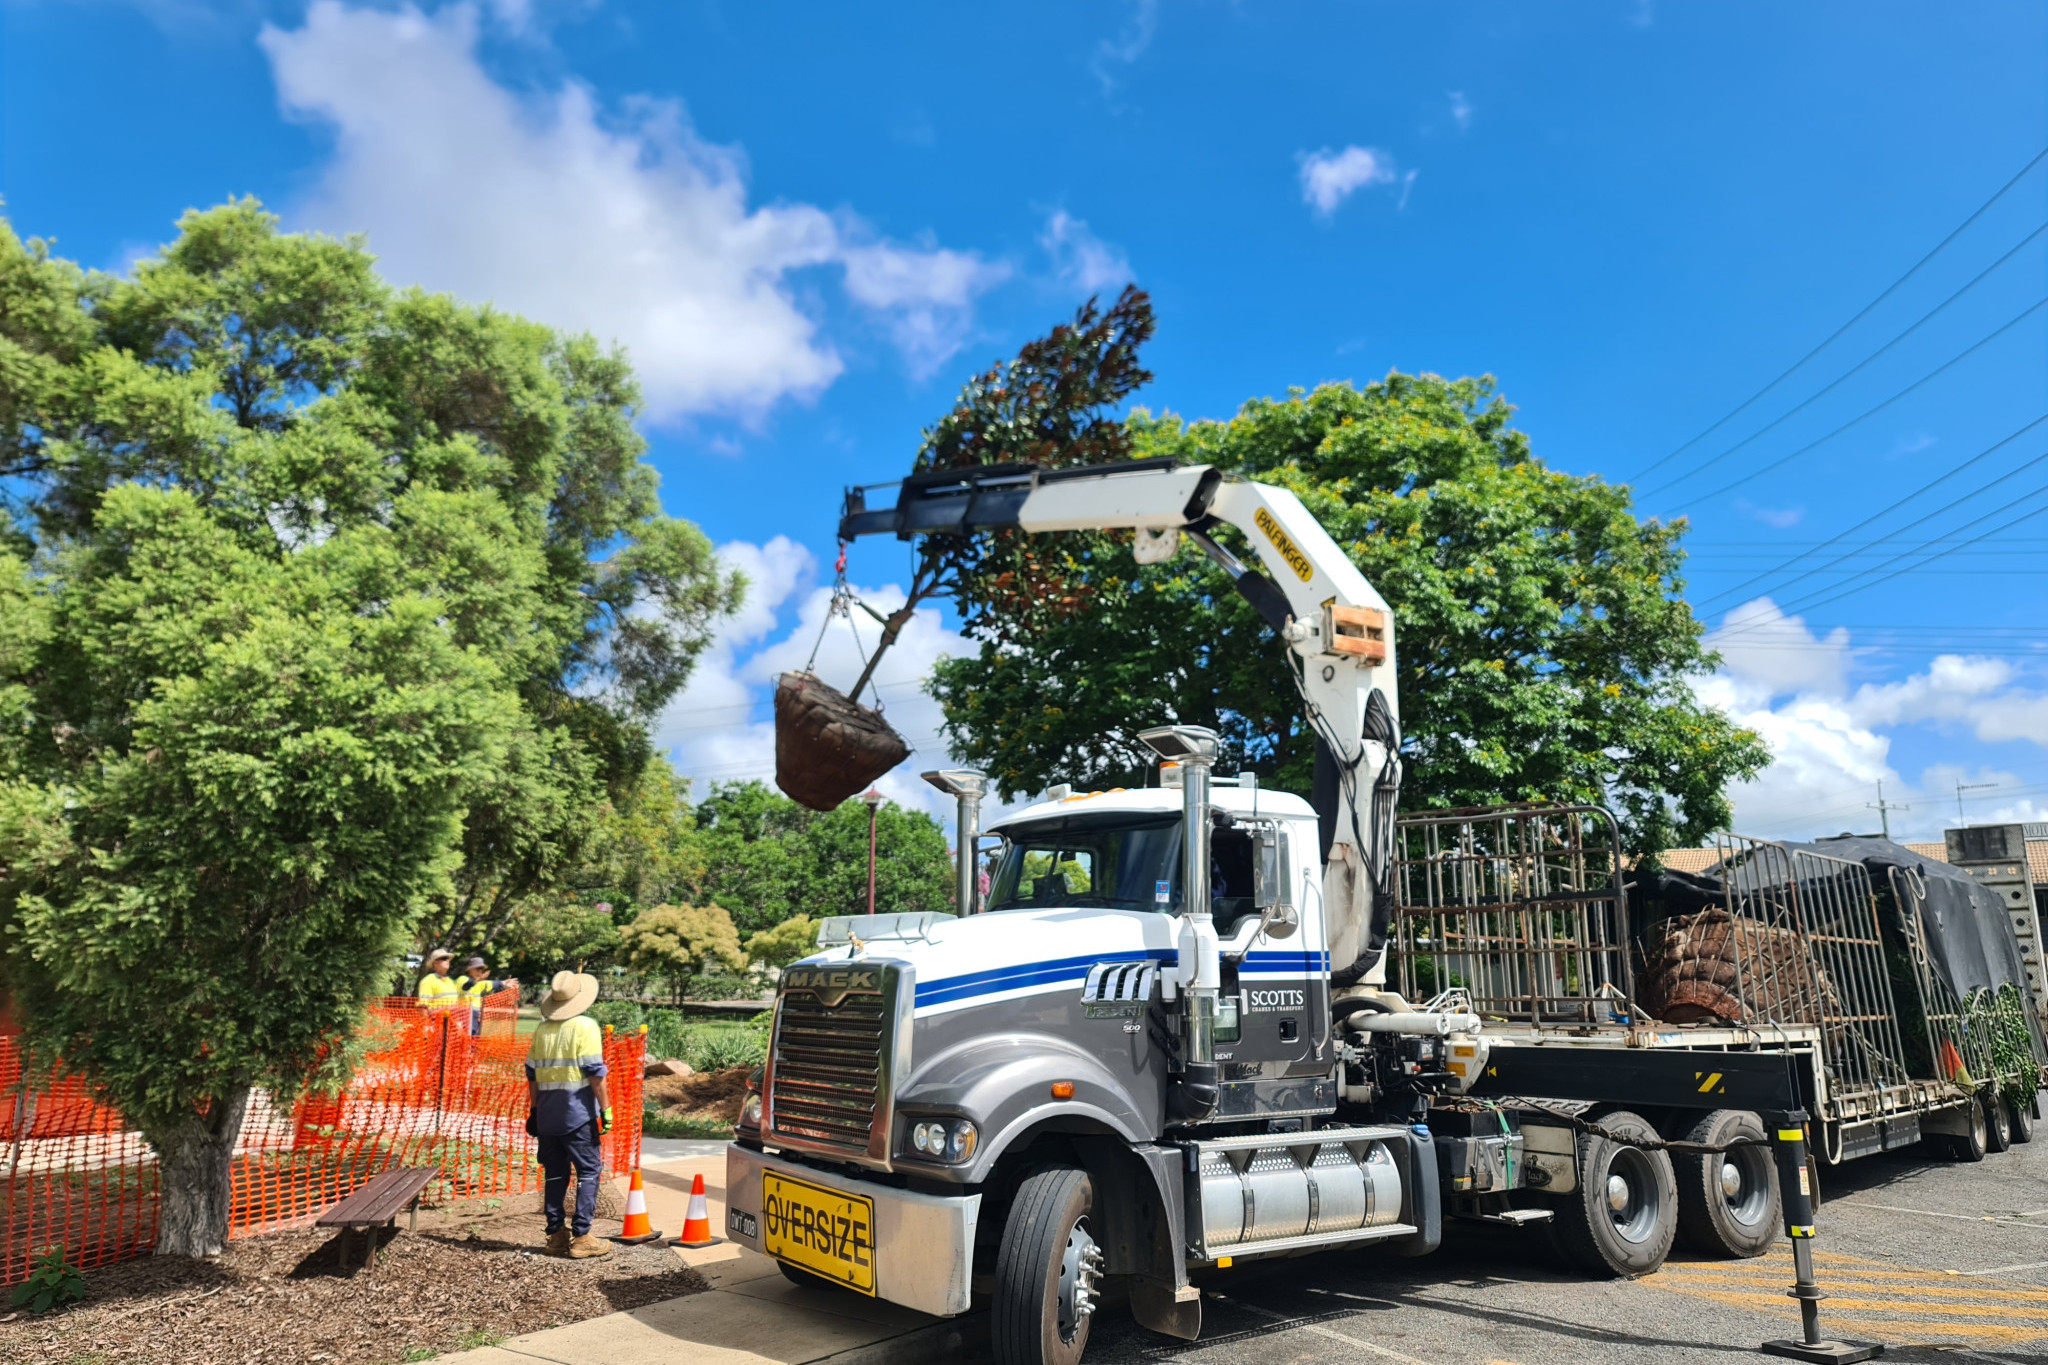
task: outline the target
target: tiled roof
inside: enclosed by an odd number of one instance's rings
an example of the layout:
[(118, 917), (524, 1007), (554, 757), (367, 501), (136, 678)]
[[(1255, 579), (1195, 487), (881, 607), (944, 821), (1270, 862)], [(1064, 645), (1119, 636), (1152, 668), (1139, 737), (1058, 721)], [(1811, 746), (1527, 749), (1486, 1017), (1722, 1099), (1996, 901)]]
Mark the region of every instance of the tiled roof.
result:
[(1720, 852), (1713, 848), (1685, 848), (1668, 850), (1662, 856), (1663, 865), (1670, 870), (1697, 874), (1704, 871), (1719, 860)]

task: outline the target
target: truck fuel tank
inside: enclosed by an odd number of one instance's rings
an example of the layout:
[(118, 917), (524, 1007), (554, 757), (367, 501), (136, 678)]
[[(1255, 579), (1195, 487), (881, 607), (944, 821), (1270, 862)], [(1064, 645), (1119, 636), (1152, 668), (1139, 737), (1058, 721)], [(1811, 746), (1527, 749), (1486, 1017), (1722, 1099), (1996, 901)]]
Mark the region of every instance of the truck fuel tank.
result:
[(1192, 1208), (1186, 1226), (1199, 1232), (1198, 1255), (1203, 1259), (1404, 1235), (1415, 1230), (1400, 1222), (1404, 1163), (1392, 1147), (1414, 1139), (1410, 1129), (1390, 1127), (1360, 1127), (1218, 1139), (1188, 1146), (1197, 1176), (1188, 1186)]

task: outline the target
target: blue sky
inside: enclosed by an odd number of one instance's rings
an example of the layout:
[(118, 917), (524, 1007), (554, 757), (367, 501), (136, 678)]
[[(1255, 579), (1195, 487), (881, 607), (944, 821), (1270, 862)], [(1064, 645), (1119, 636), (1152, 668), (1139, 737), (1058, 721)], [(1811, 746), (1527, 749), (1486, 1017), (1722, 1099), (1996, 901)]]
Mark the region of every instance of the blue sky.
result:
[[(1144, 2), (1001, 7), (566, 3), (514, 0), (467, 6), (0, 0), (0, 188), (16, 226), (84, 263), (115, 269), (167, 238), (181, 210), (255, 193), (296, 228), (367, 233), (388, 274), (625, 341), (647, 382), (649, 435), (670, 510), (698, 521), (761, 586), (662, 727), (683, 768), (706, 781), (768, 772), (766, 685), (817, 638), (840, 485), (896, 476), (961, 380), (1097, 291), (1137, 279), (1161, 315), (1146, 405), (1206, 417), (1291, 386), (1405, 370), (1495, 374), (1541, 458), (1563, 469), (1641, 481), (1645, 512), (1693, 519), (1692, 595), (1730, 661), (1703, 690), (1771, 740), (1780, 761), (1738, 800), (1738, 827), (1773, 836), (1875, 828), (1876, 782), (1911, 807), (1894, 829), (1937, 837), (1965, 780), (1971, 819), (2048, 817), (2048, 512), (2048, 470), (2048, 422), (1971, 461), (2048, 411), (2048, 307), (2048, 202), (2048, 163), (2038, 166), (1828, 348), (1725, 424), (1684, 446), (1849, 321), (2048, 146), (2048, 12), (2036, 5), (1590, 3), (1546, 6)], [(957, 639), (938, 615), (921, 619), (883, 679), (920, 766), (938, 754), (918, 675)], [(893, 544), (862, 543), (849, 569), (883, 603), (904, 564)], [(851, 667), (851, 644), (833, 633), (824, 665)]]

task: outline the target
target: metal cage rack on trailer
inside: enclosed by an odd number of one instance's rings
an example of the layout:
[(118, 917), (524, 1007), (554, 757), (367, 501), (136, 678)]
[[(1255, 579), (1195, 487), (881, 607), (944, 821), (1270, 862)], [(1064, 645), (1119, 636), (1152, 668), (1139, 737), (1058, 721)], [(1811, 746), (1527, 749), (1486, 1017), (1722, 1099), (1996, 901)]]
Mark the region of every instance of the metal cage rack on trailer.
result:
[(1596, 806), (1490, 808), (1413, 814), (1399, 818), (1396, 871), (1401, 907), (1393, 943), (1394, 981), (1411, 998), (1426, 999), (1449, 987), (1462, 987), (1481, 1016), (1529, 1025), (1590, 1026), (1627, 1021), (1632, 982), (1619, 844), (1612, 815)]
[[(1713, 867), (1683, 882), (1693, 900), (1651, 921), (1630, 900), (1631, 867), (1611, 814), (1595, 806), (1520, 805), (1406, 815), (1399, 820), (1396, 871), (1401, 904), (1391, 947), (1390, 983), (1417, 1000), (1455, 986), (1465, 990), (1497, 1048), (1607, 1048), (1788, 1053), (1798, 1062), (1826, 1156), (1832, 1161), (1917, 1141), (1921, 1115), (1962, 1105), (1987, 1080), (2030, 1092), (2043, 1060), (2040, 1027), (2020, 993), (1980, 991), (1961, 1001), (1935, 968), (1927, 941), (1924, 886), (1895, 868), (1879, 886), (1862, 863), (1730, 833), (1715, 837)], [(1879, 890), (1892, 897), (1898, 913), (1882, 915)], [(2014, 1055), (2021, 1033), (2032, 1053)]]

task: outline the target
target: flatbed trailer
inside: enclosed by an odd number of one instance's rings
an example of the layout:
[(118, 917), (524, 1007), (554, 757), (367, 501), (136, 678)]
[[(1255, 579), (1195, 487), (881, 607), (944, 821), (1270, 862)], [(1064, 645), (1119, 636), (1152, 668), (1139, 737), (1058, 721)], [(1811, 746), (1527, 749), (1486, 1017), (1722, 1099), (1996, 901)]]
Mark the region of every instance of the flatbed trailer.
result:
[[(1717, 877), (1696, 880), (1703, 902), (1679, 915), (1632, 900), (1614, 819), (1599, 807), (1520, 805), (1403, 816), (1397, 864), (1400, 901), (1390, 980), (1415, 998), (1457, 999), (1485, 1022), (1476, 1036), (1451, 1042), (1445, 1064), (1459, 1078), (1433, 1103), (1429, 1124), (1473, 1174), (1468, 1188), (1448, 1194), (1446, 1214), (1514, 1222), (1549, 1214), (1583, 1232), (1582, 1248), (1617, 1273), (1652, 1270), (1677, 1233), (1702, 1250), (1752, 1256), (1774, 1239), (1780, 1195), (1772, 1162), (1753, 1142), (1795, 1114), (1817, 1160), (1828, 1165), (1929, 1141), (1952, 1159), (1975, 1160), (2031, 1136), (2043, 1054), (2039, 1024), (2022, 996), (1958, 998), (1934, 968), (1912, 880), (1889, 876), (1884, 887), (1901, 913), (1885, 916), (1868, 868), (1846, 859), (1727, 834), (1718, 839)], [(1661, 978), (1644, 981), (1652, 948), (1679, 933), (1718, 947), (1717, 954), (1665, 962)], [(1632, 1243), (1601, 1228), (1602, 1175), (1612, 1184), (1616, 1227), (1631, 1227), (1625, 1208), (1645, 1207)], [(1656, 1160), (1638, 1161), (1602, 1133), (1625, 1137)], [(2016, 1060), (2012, 1038), (2024, 1035), (2024, 1060)]]

